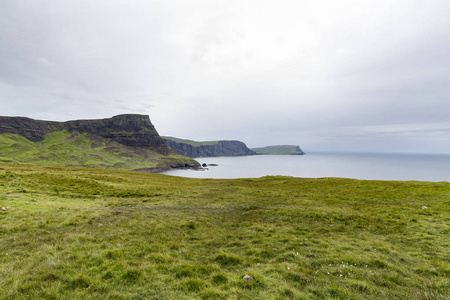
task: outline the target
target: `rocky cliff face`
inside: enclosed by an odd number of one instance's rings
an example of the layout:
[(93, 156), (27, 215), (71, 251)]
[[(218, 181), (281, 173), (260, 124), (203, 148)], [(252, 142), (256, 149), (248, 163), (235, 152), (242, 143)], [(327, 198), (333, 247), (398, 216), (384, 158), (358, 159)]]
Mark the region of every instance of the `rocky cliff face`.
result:
[(181, 143), (173, 141), (174, 140), (164, 139), (167, 145), (181, 154), (192, 158), (199, 157), (231, 156), (255, 155), (256, 153), (248, 148), (243, 142), (237, 141), (220, 141), (213, 145), (203, 145), (195, 146), (185, 143)]
[(23, 117), (0, 117), (0, 134), (7, 133), (19, 134), (34, 142), (42, 141), (46, 134), (54, 131), (65, 130), (72, 132), (87, 133), (104, 138), (109, 139), (129, 147), (133, 147), (142, 148), (155, 151), (161, 154), (166, 155), (173, 153), (173, 151), (167, 147), (163, 140), (159, 135), (150, 120), (149, 116), (144, 115), (125, 114), (106, 119), (90, 120), (79, 120), (63, 122), (42, 121)]
[(157, 132), (150, 120), (149, 116), (145, 115), (135, 115), (130, 114), (126, 115), (120, 115), (108, 119), (92, 120), (80, 120), (64, 122), (63, 124), (64, 128), (70, 132), (77, 132), (94, 134), (103, 138), (110, 139), (126, 146), (151, 149), (165, 155), (172, 153)]
[(35, 142), (41, 141), (44, 139), (45, 135), (53, 131), (54, 131), (53, 127), (58, 125), (58, 122), (43, 121), (37, 120), (32, 119), (24, 117), (0, 117), (0, 134), (7, 133), (17, 134), (23, 136), (29, 140)]

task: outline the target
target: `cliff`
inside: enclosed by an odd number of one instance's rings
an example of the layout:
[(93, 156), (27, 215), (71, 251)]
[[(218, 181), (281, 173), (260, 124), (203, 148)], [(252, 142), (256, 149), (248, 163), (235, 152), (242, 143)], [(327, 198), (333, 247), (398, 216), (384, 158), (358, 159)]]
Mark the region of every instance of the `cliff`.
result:
[(243, 142), (239, 141), (221, 141), (203, 142), (199, 142), (188, 140), (183, 140), (171, 137), (163, 137), (167, 145), (171, 148), (175, 150), (182, 155), (194, 158), (197, 157), (204, 157), (227, 156), (236, 156), (255, 155), (256, 153), (248, 148)]
[(45, 135), (55, 130), (54, 127), (59, 125), (60, 123), (56, 122), (36, 120), (24, 117), (8, 117), (0, 116), (0, 134), (8, 133), (20, 135), (33, 142), (38, 142), (44, 139)]
[[(198, 163), (190, 158), (184, 157), (168, 147), (158, 133), (147, 115), (125, 114), (106, 119), (88, 120), (78, 120), (63, 122), (44, 121), (21, 117), (0, 117), (0, 135), (9, 134), (23, 137), (32, 142), (44, 146), (41, 152), (45, 150), (45, 140), (59, 135), (61, 138), (52, 142), (56, 144), (52, 157), (61, 155), (68, 146), (72, 147), (72, 152), (79, 152), (79, 148), (73, 148), (75, 139), (84, 139), (84, 145), (89, 144), (89, 149), (99, 148), (95, 154), (90, 153), (92, 157), (96, 156), (101, 160), (105, 160), (103, 166), (111, 165), (113, 159), (117, 168), (127, 157), (128, 161), (126, 165), (135, 166), (142, 170), (148, 170), (159, 171), (176, 167), (199, 167)], [(12, 136), (3, 136), (3, 143), (9, 147), (0, 149), (0, 157), (7, 158), (15, 154), (14, 149), (21, 149), (25, 147), (19, 147), (20, 139)], [(35, 157), (27, 153), (26, 157), (32, 157), (30, 162), (40, 161)], [(130, 159), (140, 160), (140, 163), (132, 163)], [(112, 158), (110, 154), (115, 151), (117, 158)], [(86, 157), (89, 151), (83, 148)], [(29, 151), (35, 151), (32, 146)], [(54, 162), (49, 159), (49, 165)], [(109, 155), (104, 155), (106, 150)], [(18, 162), (29, 162), (18, 160)], [(79, 161), (82, 158), (76, 157)], [(23, 152), (20, 157), (24, 157)]]
[(70, 132), (87, 133), (95, 135), (106, 139), (110, 139), (126, 146), (132, 147), (147, 148), (154, 150), (161, 154), (168, 154), (173, 153), (165, 144), (163, 139), (159, 135), (150, 120), (149, 116), (143, 115), (125, 114), (106, 119), (88, 120), (78, 120), (63, 122), (44, 121), (21, 117), (0, 117), (0, 134), (5, 133), (11, 133), (23, 136), (29, 140), (35, 142), (39, 142), (44, 140), (46, 134), (55, 131), (66, 130)]

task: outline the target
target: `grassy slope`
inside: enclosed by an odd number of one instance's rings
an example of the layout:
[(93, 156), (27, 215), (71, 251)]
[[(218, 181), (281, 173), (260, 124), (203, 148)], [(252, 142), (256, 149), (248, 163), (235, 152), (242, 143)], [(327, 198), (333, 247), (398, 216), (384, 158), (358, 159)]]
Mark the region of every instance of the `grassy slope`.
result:
[(15, 162), (54, 165), (67, 165), (121, 169), (130, 170), (141, 168), (154, 168), (162, 166), (172, 160), (180, 161), (184, 164), (192, 161), (190, 159), (180, 155), (172, 155), (164, 156), (151, 151), (138, 150), (113, 142), (98, 138), (94, 141), (86, 134), (72, 134), (66, 131), (57, 131), (47, 135), (44, 141), (40, 142), (32, 142), (19, 135), (11, 134), (0, 134), (0, 161), (5, 162)]
[(204, 145), (217, 145), (219, 141), (204, 141), (202, 142), (185, 139), (181, 139), (173, 137), (164, 136), (161, 138), (166, 139), (179, 143), (181, 143), (188, 144), (192, 146), (197, 147)]
[(297, 149), (298, 146), (294, 145), (277, 145), (273, 146), (262, 147), (254, 148), (250, 149), (254, 151), (258, 154), (277, 154), (284, 155), (299, 154), (303, 154), (303, 152), (298, 152)]
[[(3, 163), (0, 167), (0, 206), (9, 208), (0, 212), (0, 299), (251, 299), (449, 299), (450, 258), (449, 231), (449, 215), (450, 183), (361, 181), (345, 179), (307, 179), (280, 177), (231, 180), (200, 180), (134, 172), (69, 167), (22, 165)], [(247, 273), (257, 280), (243, 284), (241, 279)]]

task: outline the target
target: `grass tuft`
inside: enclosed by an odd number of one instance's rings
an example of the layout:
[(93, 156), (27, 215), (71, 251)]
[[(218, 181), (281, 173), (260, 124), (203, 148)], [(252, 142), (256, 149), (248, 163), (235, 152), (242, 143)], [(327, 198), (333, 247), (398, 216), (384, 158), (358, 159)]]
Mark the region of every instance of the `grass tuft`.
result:
[(235, 255), (229, 254), (220, 254), (216, 256), (215, 255), (214, 261), (218, 263), (219, 265), (224, 266), (234, 266), (242, 264), (243, 260), (239, 257)]

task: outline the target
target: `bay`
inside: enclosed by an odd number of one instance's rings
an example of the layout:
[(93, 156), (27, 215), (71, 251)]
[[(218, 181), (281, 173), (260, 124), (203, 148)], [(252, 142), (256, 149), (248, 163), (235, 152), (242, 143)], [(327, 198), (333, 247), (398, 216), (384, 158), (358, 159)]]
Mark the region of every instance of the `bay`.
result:
[(201, 164), (218, 164), (218, 166), (210, 166), (205, 170), (201, 171), (193, 170), (173, 170), (162, 173), (169, 175), (196, 178), (220, 178), (224, 179), (243, 178), (255, 178), (270, 175), (276, 175), (311, 178), (336, 177), (375, 180), (395, 180), (408, 181), (412, 180), (425, 181), (450, 181), (450, 155), (444, 154), (398, 154), (376, 153), (309, 153), (301, 156), (293, 155), (265, 155), (230, 157), (209, 157), (195, 159)]

